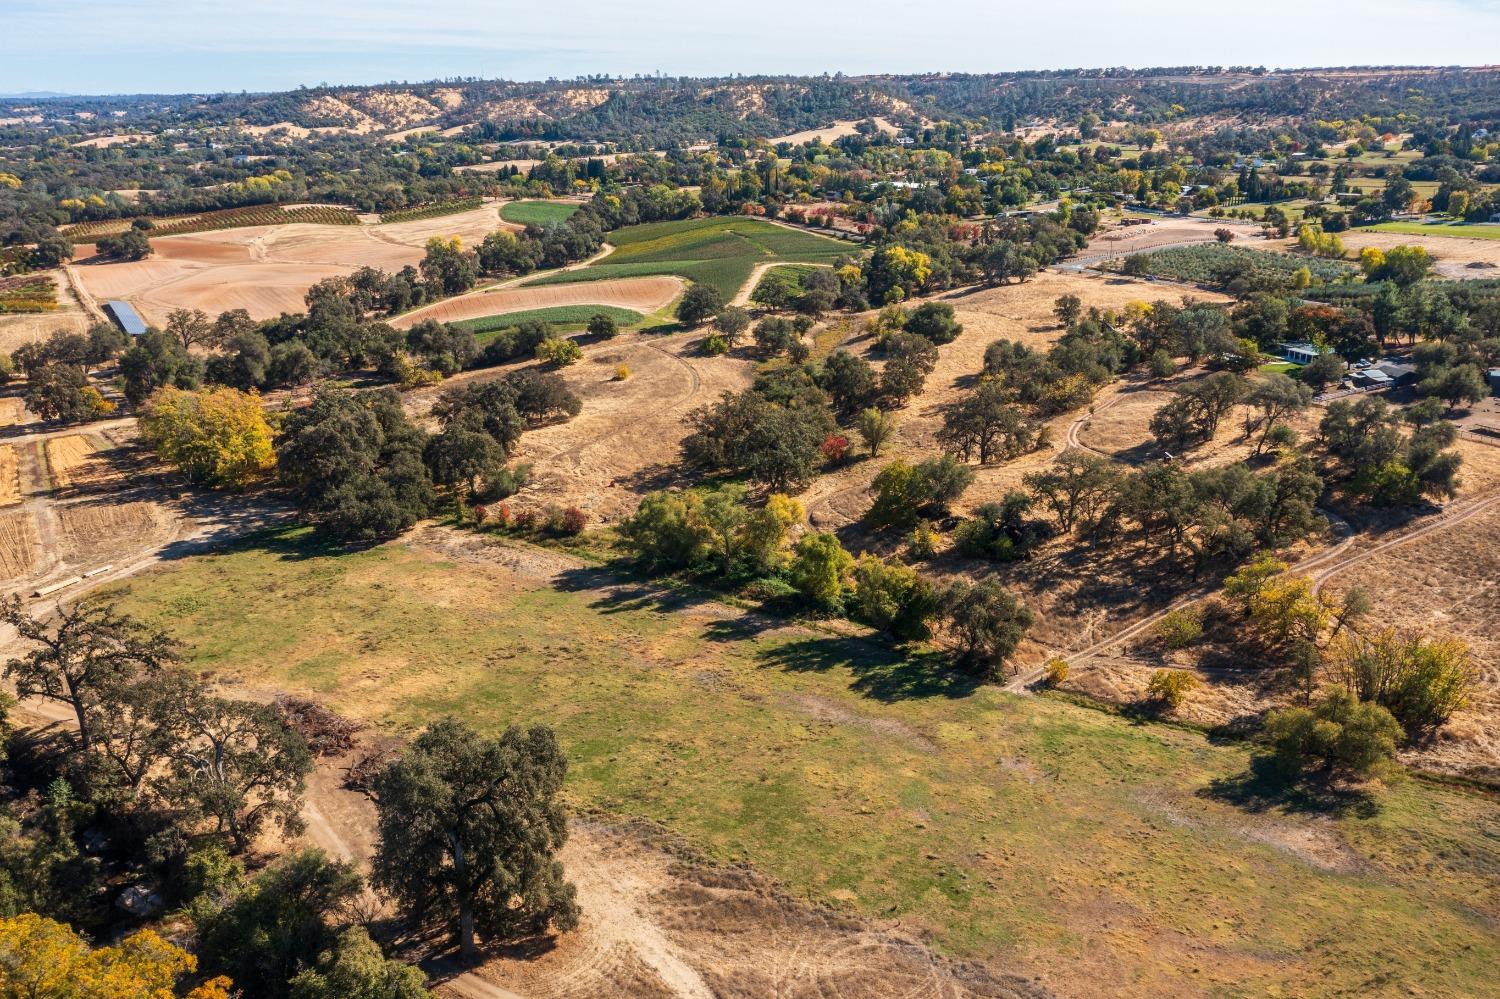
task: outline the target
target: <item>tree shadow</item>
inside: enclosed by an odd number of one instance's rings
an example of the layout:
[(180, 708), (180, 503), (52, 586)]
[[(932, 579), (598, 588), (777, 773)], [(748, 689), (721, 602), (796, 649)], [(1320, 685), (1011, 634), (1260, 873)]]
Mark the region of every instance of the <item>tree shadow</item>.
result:
[(980, 679), (947, 669), (947, 660), (939, 654), (930, 652), (902, 653), (856, 638), (821, 637), (798, 640), (760, 651), (756, 656), (763, 665), (795, 673), (810, 672), (825, 673), (840, 669), (848, 670), (854, 677), (849, 689), (884, 703), (936, 697), (960, 698), (970, 696), (980, 685)]
[(1272, 756), (1261, 754), (1253, 757), (1247, 770), (1239, 774), (1214, 779), (1209, 786), (1196, 793), (1202, 797), (1230, 804), (1252, 813), (1278, 811), (1289, 814), (1335, 815), (1369, 818), (1379, 813), (1379, 801), (1365, 789), (1343, 786), (1311, 778), (1298, 781), (1289, 778), (1279, 770)]

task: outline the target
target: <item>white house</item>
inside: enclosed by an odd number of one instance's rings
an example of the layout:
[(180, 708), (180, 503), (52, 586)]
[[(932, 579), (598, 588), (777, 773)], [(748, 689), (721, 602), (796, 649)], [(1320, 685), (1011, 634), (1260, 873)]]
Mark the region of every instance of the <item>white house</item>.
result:
[(1326, 348), (1321, 348), (1314, 344), (1306, 342), (1281, 344), (1282, 357), (1289, 362), (1301, 365), (1306, 365), (1318, 357), (1332, 351)]

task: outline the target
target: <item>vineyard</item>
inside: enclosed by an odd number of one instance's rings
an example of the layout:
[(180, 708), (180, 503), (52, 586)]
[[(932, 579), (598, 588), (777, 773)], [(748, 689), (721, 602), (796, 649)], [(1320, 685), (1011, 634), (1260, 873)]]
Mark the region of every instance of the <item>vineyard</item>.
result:
[[(312, 205), (289, 208), (278, 205), (260, 205), (188, 215), (174, 216), (154, 220), (148, 235), (154, 237), (213, 231), (254, 226), (279, 225), (297, 223), (327, 225), (356, 225), (360, 222), (353, 211), (335, 206)], [(63, 234), (75, 242), (87, 242), (105, 236), (121, 233), (130, 227), (132, 220), (117, 219), (79, 223), (62, 228)]]
[(430, 204), (383, 213), (380, 218), (381, 223), (391, 223), (417, 221), (470, 211), (483, 205), (483, 198), (478, 196), (464, 198)]
[(1191, 283), (1207, 285), (1223, 285), (1227, 277), (1242, 277), (1291, 284), (1294, 275), (1305, 266), (1315, 281), (1324, 284), (1344, 283), (1353, 280), (1357, 272), (1351, 264), (1343, 261), (1262, 251), (1213, 243), (1171, 248), (1137, 254), (1127, 258), (1127, 271)]
[(28, 275), (16, 277), (0, 279), (0, 314), (31, 313), (49, 312), (57, 309), (56, 287), (52, 277), (37, 275)]
[(636, 276), (672, 274), (715, 287), (728, 300), (746, 283), (757, 264), (783, 262), (831, 263), (850, 250), (839, 241), (750, 218), (709, 218), (671, 222), (653, 223), (619, 229), (608, 236), (616, 250), (599, 263), (585, 268), (556, 272), (527, 284), (545, 285)]

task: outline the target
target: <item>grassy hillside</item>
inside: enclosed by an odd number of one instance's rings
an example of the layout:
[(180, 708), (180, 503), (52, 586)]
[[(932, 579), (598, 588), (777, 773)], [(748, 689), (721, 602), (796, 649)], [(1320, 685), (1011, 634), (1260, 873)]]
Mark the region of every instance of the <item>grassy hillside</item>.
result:
[(145, 616), (186, 642), (192, 667), (258, 687), (310, 693), (342, 711), (407, 731), (449, 711), (489, 731), (540, 720), (556, 726), (571, 763), (567, 792), (573, 806), (658, 820), (722, 861), (747, 860), (807, 898), (930, 935), (941, 950), (1038, 977), (1061, 993), (1162, 995), (1478, 996), (1492, 989), (1500, 948), (1500, 833), (1493, 799), (1409, 779), (1385, 792), (1378, 808), (1320, 812), (1307, 800), (1247, 776), (1248, 749), (1181, 728), (1139, 723), (1057, 700), (1010, 695), (957, 678), (870, 641), (765, 622), (683, 592), (621, 584), (602, 570), (561, 566), (555, 581), (468, 559), (461, 565), (399, 543), (353, 552), (317, 546), (305, 531), (280, 531), (223, 554), (182, 559), (132, 580), (121, 609)]
[(751, 218), (721, 218), (717, 217), (640, 225), (615, 231), (607, 239), (617, 249), (602, 261), (586, 268), (547, 275), (527, 284), (540, 285), (647, 275), (672, 274), (715, 286), (727, 299), (733, 297), (758, 264), (776, 261), (786, 262), (827, 263), (854, 251), (847, 243)]
[(500, 213), (503, 220), (522, 225), (534, 224), (544, 226), (565, 221), (578, 211), (581, 205), (575, 202), (538, 201), (509, 202), (502, 206)]

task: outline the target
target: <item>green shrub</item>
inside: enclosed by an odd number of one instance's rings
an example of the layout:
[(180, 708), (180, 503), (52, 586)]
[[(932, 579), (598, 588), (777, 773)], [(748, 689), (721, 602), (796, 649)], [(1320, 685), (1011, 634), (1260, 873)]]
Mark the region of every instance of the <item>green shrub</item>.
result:
[(1191, 609), (1179, 609), (1168, 612), (1153, 628), (1153, 634), (1160, 643), (1171, 649), (1183, 649), (1198, 641), (1203, 636), (1203, 626), (1201, 616)]
[(838, 611), (842, 608), (847, 576), (854, 564), (854, 559), (843, 547), (836, 535), (822, 532), (813, 532), (803, 536), (796, 545), (794, 557), (788, 571), (788, 579), (807, 604), (820, 609)]
[(1185, 670), (1160, 669), (1153, 673), (1148, 684), (1147, 693), (1148, 698), (1169, 712), (1174, 712), (1181, 706), (1189, 692), (1198, 686), (1199, 682), (1195, 675)]
[(568, 338), (550, 337), (536, 345), (535, 354), (537, 359), (559, 367), (571, 365), (582, 359), (582, 350), (576, 342)]
[(1376, 773), (1393, 758), (1403, 733), (1400, 723), (1383, 707), (1371, 702), (1362, 702), (1344, 688), (1334, 688), (1314, 707), (1269, 712), (1262, 733), (1270, 746), (1279, 769), (1290, 777), (1315, 767), (1327, 775), (1340, 774), (1355, 777), (1366, 777)]
[(898, 563), (891, 563), (866, 553), (855, 564), (852, 572), (854, 587), (850, 608), (859, 620), (904, 640), (922, 640), (931, 635), (930, 621), (939, 611), (937, 591), (914, 570)]

